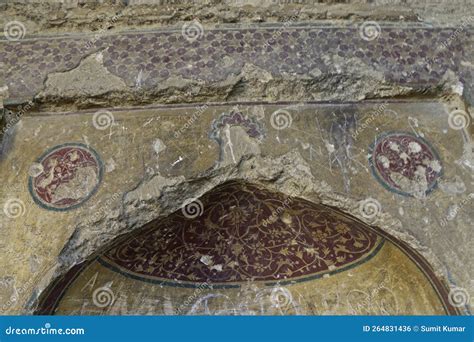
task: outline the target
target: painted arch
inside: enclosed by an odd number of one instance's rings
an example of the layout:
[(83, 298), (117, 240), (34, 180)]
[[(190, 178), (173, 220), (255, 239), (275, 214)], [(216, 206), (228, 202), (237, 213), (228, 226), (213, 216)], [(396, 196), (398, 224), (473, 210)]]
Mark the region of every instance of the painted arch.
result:
[(141, 228), (118, 238), (82, 264), (77, 265), (50, 286), (40, 298), (37, 314), (83, 315), (88, 314), (194, 314), (250, 314), (255, 315), (298, 314), (426, 315), (459, 314), (456, 308), (449, 304), (447, 288), (423, 257), (404, 243), (390, 236), (378, 228), (369, 226), (351, 216), (331, 207), (292, 197), (241, 181), (232, 181), (222, 184), (168, 217), (153, 221)]

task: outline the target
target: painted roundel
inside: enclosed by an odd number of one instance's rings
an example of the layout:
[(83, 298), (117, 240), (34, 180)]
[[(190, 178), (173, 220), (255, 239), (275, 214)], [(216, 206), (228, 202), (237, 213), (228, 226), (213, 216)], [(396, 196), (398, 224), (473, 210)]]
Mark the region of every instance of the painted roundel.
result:
[(384, 187), (393, 192), (407, 196), (421, 197), (427, 194), (436, 186), (437, 180), (442, 172), (441, 162), (435, 150), (431, 147), (427, 141), (420, 137), (404, 132), (391, 132), (379, 136), (371, 147), (369, 155), (369, 163), (376, 178)]
[(57, 146), (54, 147), (40, 157), (30, 170), (29, 187), (32, 196), (37, 204), (47, 209), (63, 211), (75, 208), (79, 206), (91, 197), (96, 191), (102, 179), (103, 169), (102, 163), (97, 153), (91, 147), (78, 143), (71, 143)]

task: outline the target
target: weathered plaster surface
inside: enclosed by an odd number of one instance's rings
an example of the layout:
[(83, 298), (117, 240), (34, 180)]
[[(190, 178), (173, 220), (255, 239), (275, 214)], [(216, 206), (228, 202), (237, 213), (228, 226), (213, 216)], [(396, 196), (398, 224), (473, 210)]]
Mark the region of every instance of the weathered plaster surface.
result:
[[(450, 280), (472, 292), (471, 275), (465, 266), (473, 264), (472, 241), (470, 230), (472, 201), (464, 201), (472, 192), (472, 170), (458, 161), (463, 155), (463, 134), (449, 127), (444, 103), (434, 102), (374, 102), (357, 105), (327, 105), (299, 104), (280, 106), (264, 105), (208, 106), (193, 125), (186, 125), (200, 107), (167, 107), (137, 111), (112, 111), (113, 123), (105, 130), (95, 129), (93, 112), (38, 115), (24, 117), (11, 139), (14, 147), (6, 157), (1, 175), (5, 187), (2, 196), (3, 202), (14, 197), (24, 203), (24, 212), (18, 218), (3, 220), (2, 239), (6, 262), (2, 272), (2, 296), (7, 299), (21, 287), (24, 293), (4, 312), (21, 312), (50, 282), (54, 274), (60, 274), (89, 255), (119, 234), (138, 228), (152, 219), (167, 215), (228, 179), (245, 179), (288, 194), (336, 206), (371, 224), (377, 225), (414, 247), (428, 259), (442, 278)], [(44, 210), (33, 203), (26, 187), (30, 165), (45, 149), (67, 141), (82, 142), (95, 148), (108, 167), (98, 193), (81, 207), (72, 211), (56, 212)], [(415, 132), (429, 140), (441, 156), (444, 173), (438, 189), (424, 198), (405, 197), (385, 190), (370, 173), (367, 161), (368, 146), (379, 133), (394, 130)], [(262, 140), (251, 138), (241, 126), (222, 127), (220, 144), (208, 136), (213, 120), (236, 109), (258, 120), (265, 129), (266, 138)], [(349, 134), (356, 132), (353, 126), (342, 123), (352, 117), (364, 123), (382, 104), (384, 109), (361, 133), (344, 142), (340, 140), (340, 129)], [(361, 212), (361, 202), (372, 197), (381, 205), (375, 214), (365, 215)], [(290, 113), (291, 125), (283, 129), (276, 129), (274, 112)], [(446, 220), (450, 207), (461, 203), (455, 219)], [(31, 266), (18, 268), (18, 263)], [(179, 139), (174, 135), (180, 131)]]
[[(34, 311), (37, 296), (57, 277), (117, 236), (156, 218), (165, 216), (229, 179), (245, 179), (272, 189), (341, 208), (364, 221), (382, 228), (422, 253), (442, 279), (474, 296), (472, 247), (474, 146), (472, 141), (473, 81), (472, 6), (424, 1), (386, 3), (357, 1), (337, 5), (333, 2), (277, 5), (272, 1), (262, 1), (257, 8), (248, 1), (207, 1), (170, 5), (119, 5), (111, 1), (81, 5), (29, 1), (25, 4), (1, 3), (0, 26), (14, 19), (26, 25), (26, 36), (18, 42), (0, 41), (5, 73), (0, 76), (1, 137), (0, 160), (0, 205), (10, 213), (0, 219), (0, 313), (22, 313)], [(35, 203), (28, 190), (28, 179), (36, 159), (52, 146), (76, 141), (95, 148), (104, 163), (104, 176), (97, 193), (77, 209), (60, 212), (46, 210)], [(443, 173), (435, 190), (426, 196), (408, 197), (388, 191), (372, 176), (368, 162), (369, 147), (380, 133), (400, 130), (426, 138), (439, 154)], [(207, 34), (216, 32), (218, 44), (239, 43), (224, 35), (252, 29), (261, 32), (302, 32), (308, 27), (328, 41), (307, 52), (308, 43), (295, 41), (305, 53), (291, 53), (292, 62), (285, 62), (284, 47), (291, 37), (276, 45), (279, 54), (262, 52), (262, 41), (247, 39), (246, 54), (225, 51), (215, 57), (216, 66), (201, 68), (197, 74), (188, 74), (183, 65), (154, 60), (178, 51), (177, 43), (164, 50), (139, 40), (164, 33), (166, 39), (181, 38), (183, 25), (196, 22), (202, 24), (204, 32), (200, 40), (184, 43), (188, 57), (212, 61), (196, 50), (205, 45)], [(213, 121), (232, 111), (240, 111), (264, 127), (263, 139), (249, 135), (246, 125), (224, 125), (213, 133)], [(380, 39), (367, 42), (358, 35), (364, 21), (375, 21), (381, 25)], [(452, 111), (463, 111), (468, 122), (463, 129), (452, 128)], [(350, 46), (346, 52), (340, 50), (339, 35), (346, 35)], [(367, 201), (373, 204), (369, 213), (360, 210)], [(391, 41), (400, 38), (405, 34), (410, 41)]]

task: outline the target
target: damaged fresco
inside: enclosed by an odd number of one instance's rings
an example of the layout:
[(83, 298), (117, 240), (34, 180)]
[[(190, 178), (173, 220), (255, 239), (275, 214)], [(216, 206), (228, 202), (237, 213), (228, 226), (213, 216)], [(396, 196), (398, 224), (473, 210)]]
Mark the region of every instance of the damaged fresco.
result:
[[(222, 184), (180, 210), (161, 220), (152, 222), (142, 229), (122, 237), (93, 259), (72, 270), (49, 289), (39, 308), (39, 313), (76, 314), (239, 314), (457, 314), (456, 308), (449, 303), (447, 290), (436, 277), (424, 259), (406, 246), (400, 248), (397, 241), (328, 206), (314, 204), (298, 198), (292, 198), (243, 182), (232, 181)], [(416, 296), (408, 297), (403, 293), (414, 287), (418, 288)], [(191, 302), (185, 300), (199, 290), (199, 294)], [(318, 297), (318, 293), (330, 297), (323, 299)], [(280, 215), (274, 214), (282, 207)]]
[[(0, 315), (471, 315), (474, 292), (473, 214), (474, 184), (472, 69), (472, 9), (441, 14), (438, 10), (395, 1), (389, 13), (367, 8), (364, 2), (293, 4), (236, 5), (223, 12), (221, 3), (199, 5), (191, 18), (187, 4), (146, 6), (106, 1), (96, 5), (34, 5), (42, 20), (22, 12), (35, 13), (28, 0), (22, 4), (1, 4), (6, 20), (0, 50), (4, 72), (0, 78)], [(93, 10), (104, 12), (99, 21)]]

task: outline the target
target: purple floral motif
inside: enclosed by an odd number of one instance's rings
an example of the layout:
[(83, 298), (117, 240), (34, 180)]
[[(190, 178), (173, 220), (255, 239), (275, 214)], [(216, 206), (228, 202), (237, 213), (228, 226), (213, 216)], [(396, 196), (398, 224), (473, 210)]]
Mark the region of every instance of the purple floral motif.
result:
[(244, 114), (237, 110), (233, 110), (229, 113), (224, 113), (217, 119), (213, 121), (211, 128), (210, 134), (210, 138), (216, 140), (218, 143), (220, 139), (219, 137), (221, 129), (227, 126), (238, 126), (243, 127), (248, 135), (253, 138), (261, 140), (265, 137), (264, 129), (261, 123), (254, 118)]

